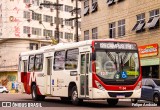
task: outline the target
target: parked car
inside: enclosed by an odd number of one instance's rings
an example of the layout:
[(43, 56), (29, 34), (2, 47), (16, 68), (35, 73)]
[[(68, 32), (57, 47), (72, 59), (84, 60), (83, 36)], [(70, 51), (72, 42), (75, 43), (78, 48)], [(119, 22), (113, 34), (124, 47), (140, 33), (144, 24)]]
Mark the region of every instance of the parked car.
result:
[[(157, 104), (158, 105), (160, 105), (160, 79), (153, 79), (149, 78), (145, 78), (143, 79), (142, 80), (142, 87), (141, 98), (140, 99), (143, 100), (151, 101)], [(139, 99), (133, 99), (131, 100), (133, 103), (137, 103), (137, 102)]]
[(0, 86), (0, 93), (8, 93), (9, 92), (7, 88), (4, 86)]

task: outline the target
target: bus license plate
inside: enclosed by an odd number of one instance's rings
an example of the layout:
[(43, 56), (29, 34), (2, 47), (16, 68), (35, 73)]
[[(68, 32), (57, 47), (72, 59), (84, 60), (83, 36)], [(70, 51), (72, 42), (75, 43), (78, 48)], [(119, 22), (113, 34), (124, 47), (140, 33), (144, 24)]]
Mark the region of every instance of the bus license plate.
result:
[(125, 98), (125, 95), (123, 94), (117, 94), (117, 98)]

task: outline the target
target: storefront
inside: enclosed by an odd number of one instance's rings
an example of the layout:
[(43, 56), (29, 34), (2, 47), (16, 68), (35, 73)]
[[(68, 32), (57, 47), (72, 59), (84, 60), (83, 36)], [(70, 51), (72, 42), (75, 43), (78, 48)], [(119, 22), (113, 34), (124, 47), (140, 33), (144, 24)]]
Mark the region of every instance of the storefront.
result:
[(160, 65), (159, 67), (160, 63), (160, 60), (158, 56), (158, 44), (148, 44), (150, 45), (139, 46), (139, 51), (141, 64), (142, 72), (142, 76), (145, 78), (159, 78), (160, 76), (159, 74), (160, 70), (159, 72)]

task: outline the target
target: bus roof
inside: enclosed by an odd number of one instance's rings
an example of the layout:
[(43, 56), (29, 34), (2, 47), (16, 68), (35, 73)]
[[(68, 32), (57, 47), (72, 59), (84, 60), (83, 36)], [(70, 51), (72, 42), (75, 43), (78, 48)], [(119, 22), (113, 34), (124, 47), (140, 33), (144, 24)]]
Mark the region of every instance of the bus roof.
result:
[(91, 45), (92, 43), (92, 41), (109, 41), (124, 42), (128, 42), (132, 43), (129, 41), (124, 40), (112, 39), (96, 39), (92, 40), (89, 40), (76, 42), (62, 43), (60, 43), (56, 45), (50, 45), (39, 48), (41, 49), (35, 50), (34, 50), (26, 52), (23, 52), (19, 55), (23, 55), (22, 56), (35, 54), (42, 53), (48, 50), (54, 50), (52, 49), (57, 50), (61, 50), (73, 48), (78, 48), (76, 47)]

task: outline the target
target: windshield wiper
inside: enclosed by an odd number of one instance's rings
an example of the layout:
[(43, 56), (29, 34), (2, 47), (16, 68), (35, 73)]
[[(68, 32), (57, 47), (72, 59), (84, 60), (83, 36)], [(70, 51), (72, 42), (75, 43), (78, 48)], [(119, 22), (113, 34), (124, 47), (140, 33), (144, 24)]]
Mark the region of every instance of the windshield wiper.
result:
[(123, 70), (124, 64), (122, 59), (122, 55), (121, 58), (121, 68), (123, 72)]
[(117, 64), (116, 57), (115, 55), (115, 59), (110, 52), (106, 52), (111, 61), (113, 61), (116, 67), (116, 71), (117, 69)]

